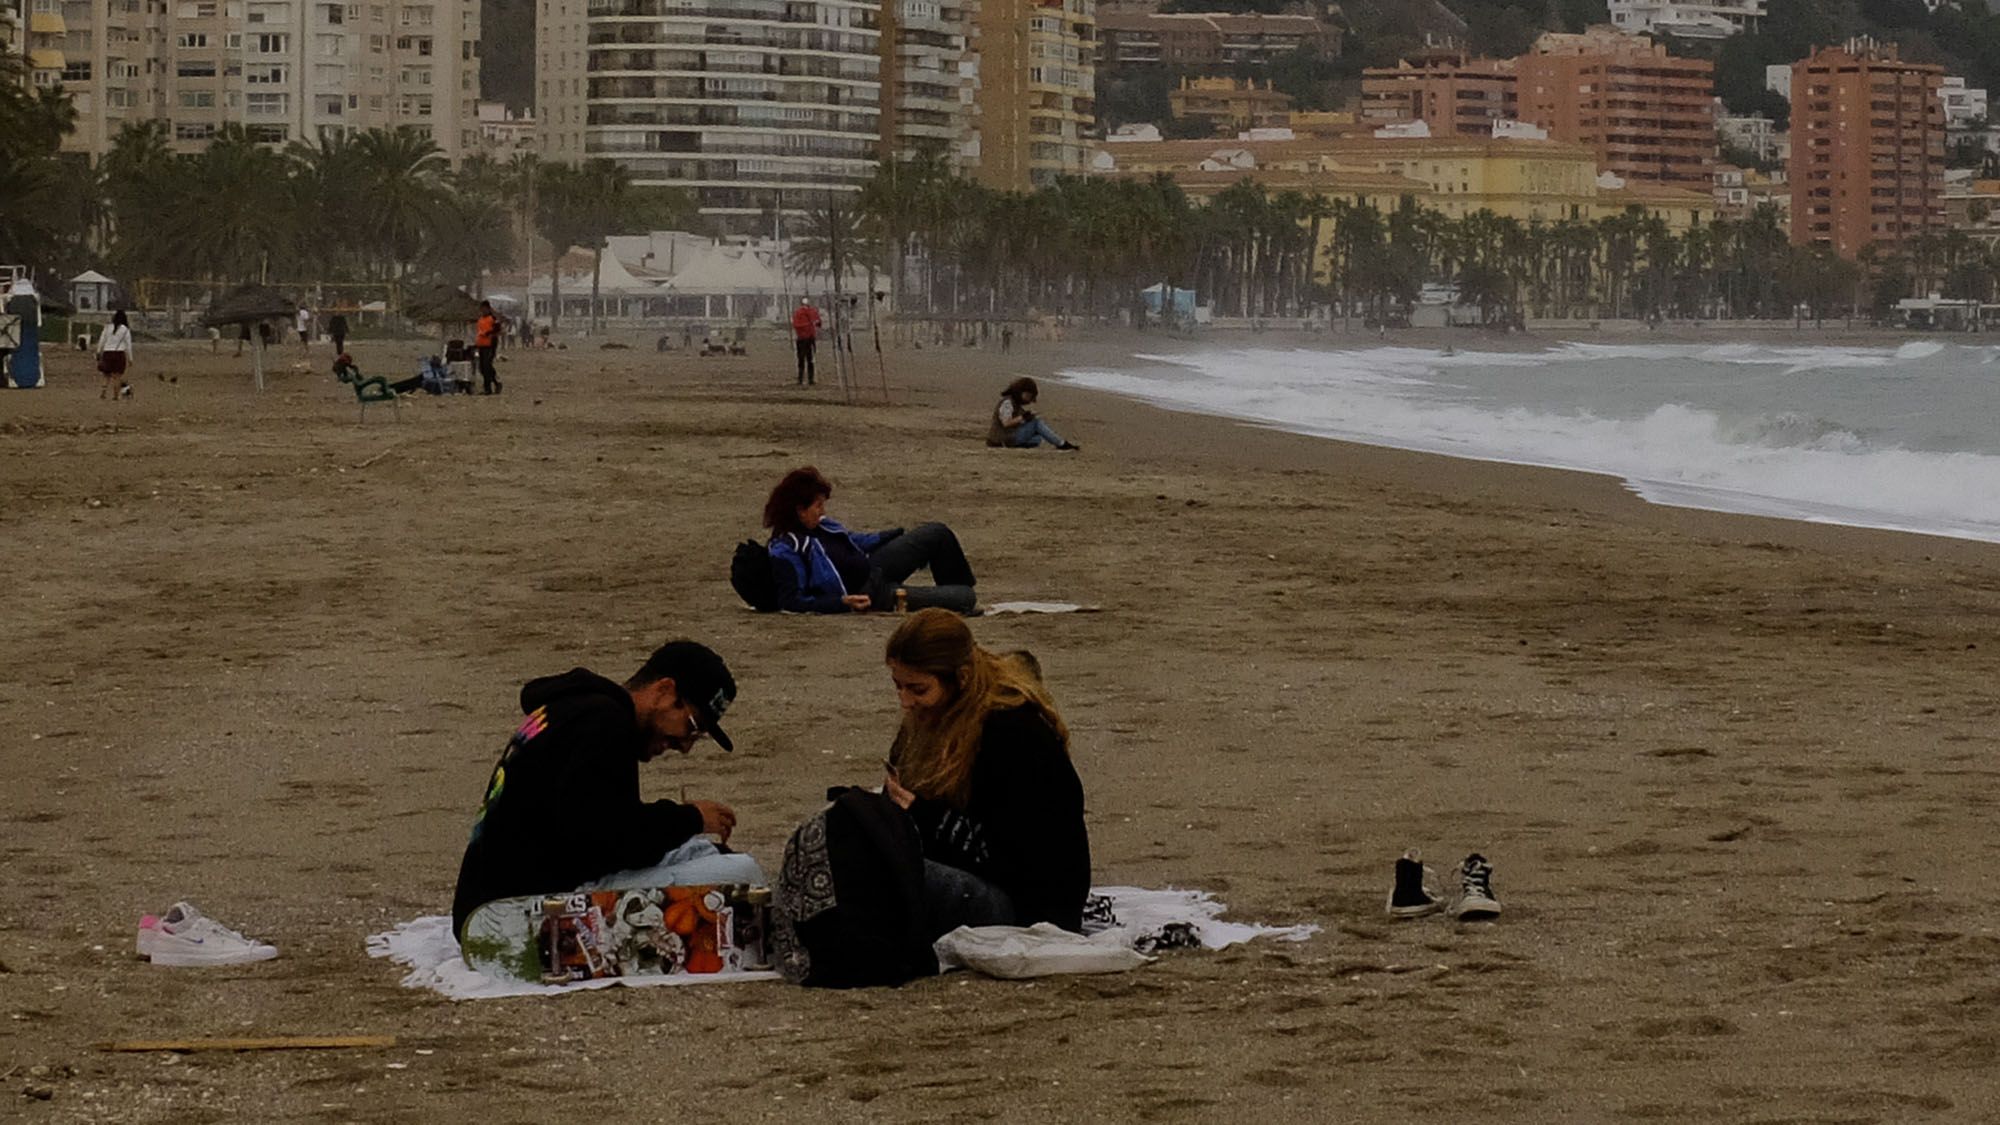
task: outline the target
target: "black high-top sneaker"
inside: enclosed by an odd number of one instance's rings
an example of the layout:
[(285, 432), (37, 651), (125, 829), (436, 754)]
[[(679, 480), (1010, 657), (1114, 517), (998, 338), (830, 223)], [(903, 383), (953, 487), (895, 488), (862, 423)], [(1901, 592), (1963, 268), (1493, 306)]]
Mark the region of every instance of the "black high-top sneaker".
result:
[(1414, 848), (1396, 861), (1394, 884), (1387, 902), (1387, 913), (1393, 918), (1403, 919), (1421, 917), (1437, 911), (1443, 906), (1442, 901), (1427, 890), (1424, 884), (1425, 869)]
[(1487, 921), (1496, 918), (1502, 910), (1492, 888), (1492, 866), (1482, 855), (1475, 853), (1465, 858), (1460, 870), (1460, 894), (1454, 906), (1455, 917), (1460, 921)]

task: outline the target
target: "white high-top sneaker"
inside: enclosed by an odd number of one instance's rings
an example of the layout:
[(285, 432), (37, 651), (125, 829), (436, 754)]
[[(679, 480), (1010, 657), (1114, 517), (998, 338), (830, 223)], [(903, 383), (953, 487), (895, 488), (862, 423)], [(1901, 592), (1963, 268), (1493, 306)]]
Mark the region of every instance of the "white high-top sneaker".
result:
[(243, 964), (271, 959), (279, 955), (276, 947), (250, 939), (201, 914), (192, 904), (180, 902), (159, 917), (147, 916), (141, 919), (137, 937), (137, 951), (158, 966), (205, 966)]

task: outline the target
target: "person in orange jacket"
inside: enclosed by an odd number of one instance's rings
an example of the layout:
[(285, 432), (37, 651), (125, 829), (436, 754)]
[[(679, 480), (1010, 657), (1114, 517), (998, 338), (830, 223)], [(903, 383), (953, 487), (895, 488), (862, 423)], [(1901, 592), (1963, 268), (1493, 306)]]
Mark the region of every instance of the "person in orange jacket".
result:
[(483, 394), (491, 395), (500, 392), (501, 386), (494, 364), (494, 359), (498, 349), (501, 321), (490, 302), (483, 300), (480, 304), (480, 315), (477, 321), (474, 341), (477, 366), (483, 382)]
[(794, 330), (798, 369), (797, 385), (812, 385), (815, 381), (814, 359), (816, 347), (817, 330), (821, 322), (821, 315), (808, 298), (802, 297), (792, 316), (792, 326)]

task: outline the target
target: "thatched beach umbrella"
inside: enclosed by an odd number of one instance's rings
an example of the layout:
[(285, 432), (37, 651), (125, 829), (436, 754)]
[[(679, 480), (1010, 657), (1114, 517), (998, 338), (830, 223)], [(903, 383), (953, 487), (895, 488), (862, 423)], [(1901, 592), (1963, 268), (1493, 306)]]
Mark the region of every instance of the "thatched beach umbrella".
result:
[[(274, 289), (258, 285), (243, 285), (226, 295), (211, 307), (202, 322), (204, 326), (217, 328), (248, 325), (273, 320), (288, 322), (298, 308), (297, 304)], [(253, 341), (255, 384), (260, 391), (264, 388), (264, 355), (263, 340), (261, 334)]]
[(441, 343), (453, 327), (475, 323), (481, 317), (481, 302), (461, 289), (440, 284), (407, 302), (404, 308), (404, 315), (414, 321), (436, 324), (439, 328)]

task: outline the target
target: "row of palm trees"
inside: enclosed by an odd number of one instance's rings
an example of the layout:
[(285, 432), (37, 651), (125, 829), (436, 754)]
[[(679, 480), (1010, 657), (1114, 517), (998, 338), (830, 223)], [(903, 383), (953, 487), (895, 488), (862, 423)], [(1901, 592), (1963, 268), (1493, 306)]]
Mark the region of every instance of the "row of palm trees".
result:
[(1361, 199), (1265, 188), (1248, 177), (1202, 201), (1192, 200), (1166, 176), (1144, 179), (1064, 178), (1028, 194), (996, 191), (950, 173), (941, 160), (922, 158), (881, 166), (853, 209), (850, 256), (892, 276), (902, 309), (952, 313), (1050, 311), (1109, 316), (1134, 305), (1141, 288), (1158, 282), (1196, 291), (1223, 316), (1298, 317), (1317, 311), (1390, 318), (1410, 308), (1427, 283), (1454, 287), (1460, 301), (1495, 323), (1529, 317), (1792, 317), (1803, 307), (1822, 317), (1859, 300), (1864, 266), (1878, 300), (1902, 286), (1979, 296), (1992, 290), (1997, 277), (1986, 255), (1960, 233), (1911, 242), (1905, 260), (1845, 262), (1826, 251), (1792, 246), (1778, 213), (1771, 207), (1679, 230), (1637, 208), (1598, 219), (1528, 222), (1483, 210), (1455, 218), (1406, 198), (1387, 211)]
[[(886, 280), (903, 312), (1017, 315), (1035, 311), (1106, 317), (1140, 308), (1144, 288), (1159, 283), (1196, 291), (1222, 315), (1281, 318), (1319, 312), (1389, 318), (1410, 307), (1426, 284), (1446, 284), (1490, 322), (1532, 317), (1791, 317), (1803, 306), (1816, 315), (1921, 291), (1990, 299), (2000, 284), (2000, 260), (1960, 231), (1915, 237), (1898, 256), (1852, 262), (1791, 244), (1774, 209), (1679, 230), (1636, 209), (1591, 221), (1526, 222), (1484, 211), (1454, 218), (1406, 199), (1385, 211), (1363, 200), (1290, 190), (1271, 192), (1248, 177), (1201, 202), (1163, 175), (1149, 179), (1064, 178), (1030, 192), (997, 191), (957, 174), (937, 155), (882, 164), (857, 196), (830, 198), (791, 226), (793, 271)], [(0, 78), (0, 260), (107, 265), (119, 276), (233, 281), (443, 281), (475, 290), (488, 270), (586, 248), (600, 260), (610, 234), (702, 226), (687, 194), (638, 186), (612, 161), (546, 165), (525, 155), (503, 163), (478, 155), (453, 168), (430, 140), (409, 129), (373, 130), (272, 149), (229, 127), (198, 153), (174, 153), (163, 122), (130, 124), (96, 165), (56, 152), (76, 115), (60, 92), (28, 89)]]

